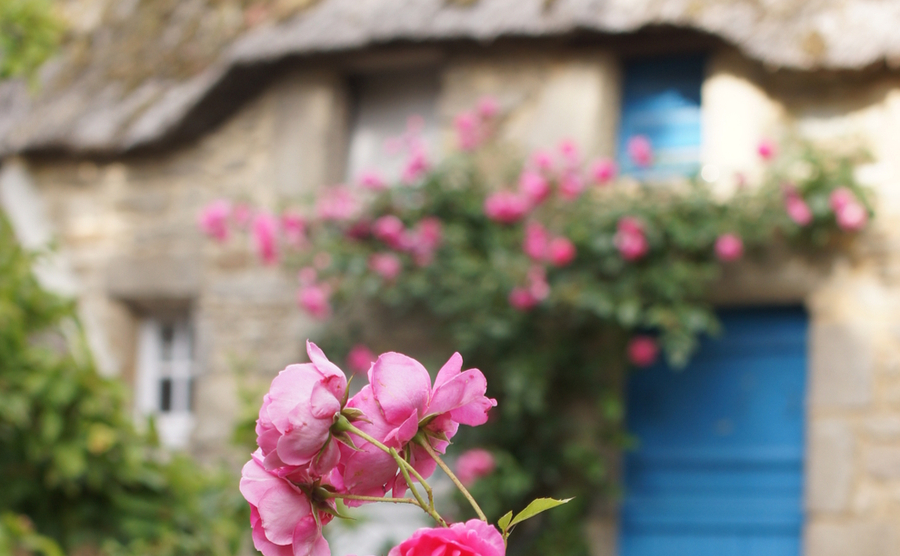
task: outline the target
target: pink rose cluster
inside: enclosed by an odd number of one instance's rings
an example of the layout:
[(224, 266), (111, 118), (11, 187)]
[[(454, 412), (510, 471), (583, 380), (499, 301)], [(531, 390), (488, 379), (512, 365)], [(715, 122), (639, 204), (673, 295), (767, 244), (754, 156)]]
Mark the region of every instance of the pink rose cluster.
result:
[(630, 261), (635, 261), (644, 257), (649, 251), (649, 243), (646, 237), (644, 223), (636, 217), (627, 216), (620, 219), (617, 225), (617, 231), (613, 238), (613, 242), (623, 259)]
[(568, 239), (563, 236), (552, 236), (540, 223), (532, 222), (526, 226), (523, 250), (536, 263), (547, 262), (559, 267), (566, 266), (574, 260), (576, 253), (575, 245)]
[(830, 198), (830, 206), (834, 212), (837, 224), (842, 229), (846, 231), (858, 231), (865, 227), (868, 221), (868, 212), (864, 205), (859, 201), (851, 190), (845, 187), (840, 187), (831, 192)]
[(455, 117), (454, 122), (458, 148), (463, 151), (473, 151), (482, 145), (490, 136), (497, 116), (499, 112), (499, 105), (494, 97), (483, 97), (477, 104), (475, 110), (462, 112)]
[(545, 151), (537, 151), (533, 153), (527, 165), (520, 175), (516, 190), (502, 190), (489, 195), (484, 202), (484, 213), (489, 219), (502, 224), (511, 224), (521, 220), (550, 198), (554, 191), (563, 201), (574, 201), (584, 193), (589, 183), (599, 186), (607, 185), (615, 178), (617, 171), (615, 163), (608, 159), (601, 159), (593, 162), (586, 173), (581, 170), (582, 161), (580, 153), (574, 142), (566, 140), (557, 145), (556, 154)]
[[(421, 219), (411, 228), (407, 228), (397, 216), (389, 214), (380, 217), (371, 224), (371, 232), (374, 237), (382, 242), (388, 247), (396, 251), (409, 254), (418, 266), (428, 266), (433, 261), (434, 255), (441, 244), (443, 236), (443, 226), (441, 220), (436, 217), (426, 217)], [(401, 261), (397, 256), (389, 253), (381, 253), (371, 256), (369, 263), (369, 268), (389, 281), (395, 279), (402, 269)]]
[(219, 242), (224, 242), (229, 239), (232, 229), (249, 230), (253, 246), (263, 264), (272, 265), (279, 262), (282, 244), (295, 248), (302, 248), (307, 242), (307, 221), (300, 215), (291, 211), (285, 211), (279, 216), (263, 211), (255, 211), (245, 204), (232, 205), (229, 201), (220, 199), (210, 203), (201, 210), (198, 216), (198, 225), (202, 232)]
[[(258, 448), (242, 470), (240, 491), (250, 504), (253, 545), (266, 556), (330, 556), (330, 550), (321, 530), (334, 516), (334, 499), (341, 495), (383, 496), (390, 490), (398, 498), (408, 489), (394, 457), (352, 431), (356, 430), (398, 452), (424, 478), (431, 476), (437, 464), (423, 444), (442, 454), (461, 424), (473, 426), (484, 424), (497, 401), (486, 397), (486, 380), (479, 369), (462, 370), (462, 357), (455, 353), (439, 371), (433, 384), (427, 371), (418, 361), (398, 353), (384, 353), (368, 364), (368, 385), (348, 399), (346, 376), (313, 342), (306, 342), (310, 363), (289, 365), (273, 381), (260, 410), (256, 428)], [(503, 542), (494, 528), (481, 522), (470, 522), (445, 529), (421, 530), (394, 550), (390, 554), (425, 554), (423, 547), (458, 547), (461, 554), (503, 554)], [(361, 368), (372, 353), (351, 354), (356, 368)], [(347, 500), (348, 505), (359, 505), (366, 501)]]

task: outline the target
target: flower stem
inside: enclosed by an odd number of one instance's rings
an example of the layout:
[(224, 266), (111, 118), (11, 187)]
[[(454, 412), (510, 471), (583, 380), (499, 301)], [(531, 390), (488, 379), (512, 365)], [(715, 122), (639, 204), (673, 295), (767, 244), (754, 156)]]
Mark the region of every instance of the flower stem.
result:
[[(335, 424), (338, 429), (352, 433), (369, 442), (376, 447), (392, 456), (397, 464), (410, 490), (416, 499), (416, 503), (440, 525), (447, 527), (447, 523), (437, 512), (435, 508), (432, 488), (416, 469), (410, 463), (403, 459), (395, 449), (388, 447), (378, 440), (356, 427), (343, 416)], [(426, 492), (428, 500), (427, 505), (421, 497), (413, 483), (410, 474), (416, 478)]]
[(405, 504), (420, 505), (416, 500), (409, 498), (391, 498), (346, 494), (329, 492), (327, 496), (330, 498), (346, 500), (352, 500), (372, 502), (383, 502), (401, 504)]
[(487, 523), (488, 521), (485, 515), (471, 494), (447, 465), (440, 457), (430, 444), (424, 435), (418, 434), (414, 437), (413, 441), (422, 446), (429, 455), (447, 475), (468, 501), (480, 519)]

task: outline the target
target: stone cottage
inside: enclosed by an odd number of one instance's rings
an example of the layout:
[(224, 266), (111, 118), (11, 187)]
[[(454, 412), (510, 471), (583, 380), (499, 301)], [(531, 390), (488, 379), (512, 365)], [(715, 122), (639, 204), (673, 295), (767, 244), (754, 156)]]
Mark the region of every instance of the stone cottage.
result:
[[(591, 155), (619, 156), (622, 139), (650, 119), (669, 133), (657, 145), (670, 170), (698, 170), (711, 183), (737, 172), (757, 173), (756, 142), (792, 131), (829, 146), (857, 143), (873, 154), (858, 176), (877, 192), (876, 221), (849, 251), (823, 266), (779, 256), (730, 270), (715, 297), (723, 306), (792, 307), (767, 312), (761, 329), (785, 331), (799, 342), (801, 404), (791, 425), (798, 430), (796, 445), (770, 457), (748, 444), (741, 456), (705, 462), (694, 478), (750, 469), (749, 483), (773, 494), (749, 522), (697, 518), (666, 533), (664, 512), (634, 524), (627, 514), (598, 515), (591, 529), (596, 554), (764, 554), (890, 556), (900, 554), (900, 229), (900, 124), (900, 2), (854, 0), (734, 0), (280, 0), (269, 2), (230, 0), (80, 0), (64, 3), (73, 31), (61, 55), (43, 68), (37, 91), (20, 82), (0, 85), (0, 201), (24, 245), (36, 248), (56, 238), (59, 250), (38, 269), (46, 284), (78, 298), (92, 348), (103, 371), (133, 384), (136, 413), (156, 413), (164, 441), (210, 458), (226, 442), (239, 409), (238, 392), (247, 376), (265, 377), (302, 356), (300, 340), (315, 325), (294, 308), (294, 281), (256, 264), (245, 246), (216, 247), (196, 233), (199, 207), (222, 196), (274, 207), (383, 164), (378, 147), (414, 114), (422, 116), (426, 140), (436, 154), (449, 143), (452, 116), (484, 95), (494, 95), (506, 115), (501, 135), (530, 149), (573, 138)], [(634, 98), (677, 90), (677, 102), (635, 108)], [(735, 424), (721, 419), (716, 429), (726, 436)], [(783, 516), (773, 509), (783, 503), (799, 509)], [(712, 480), (696, 492), (721, 488)]]

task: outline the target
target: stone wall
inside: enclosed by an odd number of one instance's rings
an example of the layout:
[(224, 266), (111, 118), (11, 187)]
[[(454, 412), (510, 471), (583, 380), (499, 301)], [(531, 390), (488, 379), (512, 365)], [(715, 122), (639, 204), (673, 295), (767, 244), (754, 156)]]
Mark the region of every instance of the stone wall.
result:
[[(287, 199), (302, 197), (342, 177), (350, 109), (345, 66), (291, 71), (199, 142), (164, 153), (125, 157), (111, 162), (47, 159), (22, 160), (77, 282), (84, 311), (96, 323), (114, 372), (129, 380), (133, 377), (135, 322), (144, 313), (182, 304), (191, 306), (199, 338), (202, 376), (198, 391), (194, 452), (207, 457), (220, 454), (238, 411), (237, 389), (265, 385), (279, 368), (302, 357), (302, 340), (315, 325), (294, 307), (294, 280), (276, 269), (260, 268), (248, 246), (238, 241), (222, 247), (201, 238), (194, 223), (199, 208), (216, 197), (243, 199), (274, 208)], [(798, 260), (777, 253), (767, 260), (730, 269), (715, 293), (721, 304), (804, 303), (811, 315), (806, 494), (808, 514), (805, 543), (807, 556), (886, 556), (900, 553), (900, 230), (894, 223), (900, 221), (900, 79), (882, 73), (837, 80), (823, 75), (772, 74), (727, 49), (712, 55), (703, 89), (704, 165), (714, 165), (725, 186), (733, 172), (760, 173), (753, 149), (760, 136), (774, 137), (788, 129), (830, 144), (852, 135), (872, 152), (875, 160), (859, 172), (878, 192), (876, 223), (843, 255), (824, 261)], [(615, 54), (594, 48), (499, 49), (442, 54), (427, 59), (440, 67), (442, 87), (437, 106), (449, 145), (452, 115), (486, 93), (495, 96), (508, 116), (500, 133), (528, 148), (551, 146), (564, 137), (578, 141), (589, 156), (614, 152), (620, 74)], [(615, 516), (599, 510), (590, 527), (597, 555), (615, 554)]]

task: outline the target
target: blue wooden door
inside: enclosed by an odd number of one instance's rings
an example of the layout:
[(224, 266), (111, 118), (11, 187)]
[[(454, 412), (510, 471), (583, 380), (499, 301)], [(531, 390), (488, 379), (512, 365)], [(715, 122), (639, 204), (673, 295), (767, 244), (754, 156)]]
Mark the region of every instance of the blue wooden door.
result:
[(804, 439), (807, 317), (801, 310), (772, 309), (722, 313), (723, 333), (719, 339), (706, 341), (686, 370), (674, 371), (661, 365), (631, 374), (627, 393), (629, 430), (638, 437), (639, 446), (625, 456), (625, 494), (620, 515), (620, 555), (630, 556), (799, 556), (803, 517), (802, 500)]

